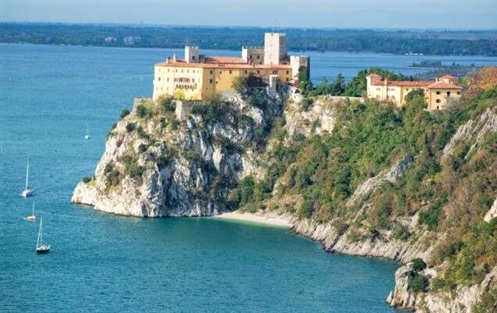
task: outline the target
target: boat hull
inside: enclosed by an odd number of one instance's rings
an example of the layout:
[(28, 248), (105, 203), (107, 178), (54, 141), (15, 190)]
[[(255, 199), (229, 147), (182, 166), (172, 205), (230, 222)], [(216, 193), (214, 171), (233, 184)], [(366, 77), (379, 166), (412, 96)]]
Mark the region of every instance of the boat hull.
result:
[(42, 246), (38, 248), (37, 247), (36, 252), (39, 254), (44, 254), (49, 252), (50, 250), (50, 246)]
[(21, 195), (26, 198), (32, 196), (34, 191), (35, 190), (29, 189), (27, 189), (23, 191)]

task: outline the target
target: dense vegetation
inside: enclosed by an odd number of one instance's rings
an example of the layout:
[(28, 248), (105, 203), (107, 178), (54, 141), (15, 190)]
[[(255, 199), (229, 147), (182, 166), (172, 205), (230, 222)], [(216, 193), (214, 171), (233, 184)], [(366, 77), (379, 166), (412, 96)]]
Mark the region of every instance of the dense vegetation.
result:
[[(75, 45), (153, 47), (164, 48), (182, 48), (185, 44), (198, 45), (205, 49), (220, 49), (239, 50), (242, 45), (263, 45), (263, 33), (275, 30), (266, 28), (232, 27), (193, 27), (147, 26), (72, 24), (24, 23), (2, 23), (0, 29), (0, 42), (10, 43), (58, 44)], [(348, 30), (283, 28), (277, 30), (288, 34), (288, 48), (293, 51), (367, 51), (381, 53), (403, 54), (413, 52), (434, 55), (480, 55), (497, 56), (497, 32), (492, 30), (470, 31), (403, 30)]]
[[(413, 291), (436, 290), (450, 290), (456, 286), (480, 282), (487, 273), (497, 265), (497, 218), (488, 223), (483, 221), (483, 217), (497, 197), (497, 132), (490, 132), (473, 150), (474, 140), (463, 139), (456, 144), (453, 153), (444, 156), (443, 150), (460, 125), (489, 111), (497, 115), (497, 68), (488, 68), (462, 80), (465, 94), (458, 108), (444, 112), (426, 112), (423, 91), (413, 91), (407, 98), (407, 106), (401, 109), (371, 101), (365, 103), (353, 102), (334, 105), (336, 124), (333, 134), (314, 135), (308, 138), (298, 133), (289, 139), (283, 127), (273, 127), (272, 145), (264, 161), (266, 174), (263, 180), (246, 177), (239, 186), (240, 204), (250, 210), (267, 209), (287, 203), (289, 199), (299, 199), (283, 207), (301, 218), (308, 218), (318, 222), (332, 222), (339, 234), (348, 231), (348, 239), (354, 241), (376, 238), (414, 242), (422, 238), (426, 245), (435, 244), (434, 249), (427, 264), (440, 267), (441, 275), (431, 281), (417, 273), (412, 286)], [(411, 159), (412, 163), (405, 175), (396, 183), (384, 182), (367, 200), (370, 205), (365, 210), (362, 202), (348, 203), (353, 193), (361, 183), (388, 170), (396, 161), (403, 158)], [(404, 222), (416, 214), (420, 217), (415, 229), (407, 227)], [(418, 261), (416, 270), (422, 270), (424, 264)]]

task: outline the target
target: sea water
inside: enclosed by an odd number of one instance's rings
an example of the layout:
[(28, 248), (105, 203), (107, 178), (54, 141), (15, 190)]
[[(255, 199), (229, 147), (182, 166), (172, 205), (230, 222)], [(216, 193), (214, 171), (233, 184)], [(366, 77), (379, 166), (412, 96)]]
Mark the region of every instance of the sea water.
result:
[[(69, 204), (73, 189), (83, 176), (91, 176), (104, 150), (106, 135), (123, 109), (130, 108), (135, 97), (152, 95), (153, 63), (159, 62), (176, 50), (19, 45), (0, 45), (0, 312), (392, 312), (384, 301), (393, 286), (393, 276), (398, 264), (383, 260), (326, 254), (317, 243), (280, 228), (207, 218), (161, 219), (142, 219), (103, 214), (86, 207)], [(349, 59), (352, 55), (327, 53), (318, 55), (312, 62), (312, 71), (334, 77), (337, 73), (377, 65), (386, 60), (383, 56), (366, 54), (358, 65)], [(35, 250), (39, 221), (42, 216), (44, 227), (44, 241), (53, 247), (48, 255), (36, 255)], [(35, 196), (25, 199), (20, 196), (25, 183), (26, 163), (28, 155), (30, 160), (30, 184)], [(33, 223), (24, 220), (30, 213), (34, 201), (37, 221)], [(396, 64), (389, 62), (390, 66), (405, 67), (413, 61), (406, 59)], [(88, 128), (91, 140), (83, 139)], [(226, 54), (215, 50), (212, 54)]]

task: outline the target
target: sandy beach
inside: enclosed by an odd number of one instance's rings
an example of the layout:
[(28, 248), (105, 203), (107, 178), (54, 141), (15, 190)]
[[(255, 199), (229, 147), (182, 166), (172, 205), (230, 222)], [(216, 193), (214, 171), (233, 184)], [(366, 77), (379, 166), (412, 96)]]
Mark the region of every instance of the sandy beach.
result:
[(256, 214), (248, 213), (231, 212), (229, 213), (224, 213), (220, 215), (215, 216), (215, 218), (220, 218), (227, 219), (244, 221), (249, 222), (270, 225), (290, 228), (292, 226), (287, 220), (280, 218), (269, 217), (257, 215)]

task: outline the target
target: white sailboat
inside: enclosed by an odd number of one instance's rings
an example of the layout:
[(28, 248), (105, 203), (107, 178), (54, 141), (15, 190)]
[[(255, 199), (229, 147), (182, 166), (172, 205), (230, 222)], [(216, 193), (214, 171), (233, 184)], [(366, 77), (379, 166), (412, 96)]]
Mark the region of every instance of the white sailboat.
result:
[(33, 201), (32, 208), (32, 214), (26, 218), (29, 221), (35, 221), (36, 219), (36, 217), (34, 213), (34, 203)]
[(44, 244), (43, 245), (42, 230), (42, 218), (40, 218), (40, 222), (38, 236), (36, 248), (36, 252), (40, 254), (44, 253), (48, 253), (50, 250), (50, 245)]
[(27, 162), (26, 175), (25, 188), (21, 195), (26, 198), (33, 195), (34, 190), (29, 187), (29, 158), (28, 156)]
[(84, 136), (85, 140), (89, 140), (90, 138), (88, 126), (87, 125), (86, 135)]

